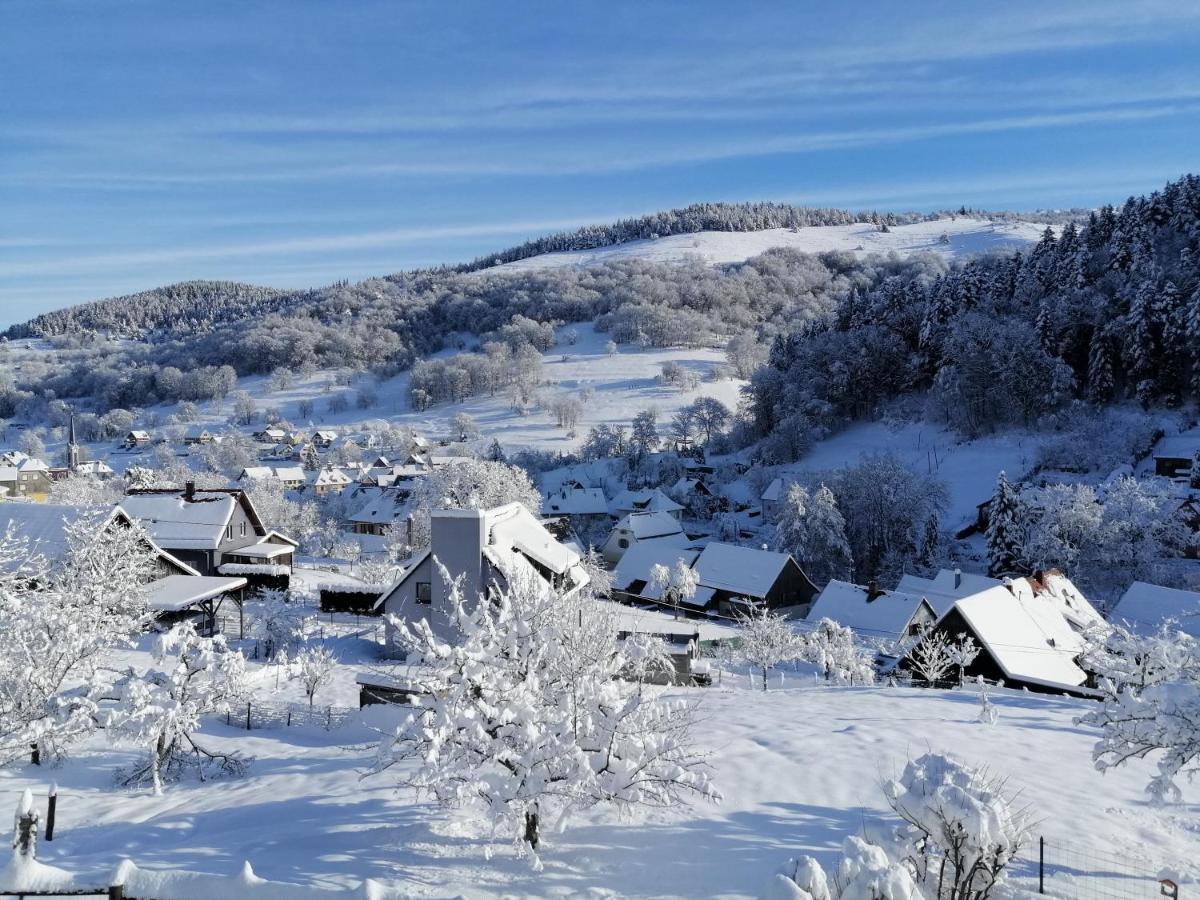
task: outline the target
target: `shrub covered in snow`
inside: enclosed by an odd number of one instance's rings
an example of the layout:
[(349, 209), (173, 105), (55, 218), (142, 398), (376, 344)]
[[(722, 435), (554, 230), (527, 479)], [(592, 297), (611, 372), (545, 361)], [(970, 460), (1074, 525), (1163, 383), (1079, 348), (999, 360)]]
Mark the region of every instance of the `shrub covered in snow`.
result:
[(874, 684), (876, 674), (873, 662), (873, 654), (858, 645), (851, 629), (826, 618), (821, 620), (814, 630), (803, 636), (800, 658), (819, 667), (827, 681), (835, 684), (850, 685)]

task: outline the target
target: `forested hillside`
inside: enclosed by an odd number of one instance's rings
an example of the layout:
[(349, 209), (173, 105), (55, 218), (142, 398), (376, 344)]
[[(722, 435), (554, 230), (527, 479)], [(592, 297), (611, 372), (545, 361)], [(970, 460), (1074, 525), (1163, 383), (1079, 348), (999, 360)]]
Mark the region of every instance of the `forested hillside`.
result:
[(904, 394), (928, 391), (929, 410), (968, 435), (997, 424), (1030, 422), (1075, 398), (1103, 403), (1124, 398), (1173, 405), (1200, 397), (1200, 177), (1187, 176), (1146, 197), (1130, 199), (1118, 210), (1108, 205), (1092, 214), (1082, 229), (1069, 224), (1057, 240), (1049, 231), (1030, 252), (1005, 258), (978, 258), (931, 277), (926, 273), (901, 273), (873, 289), (853, 291), (831, 316), (798, 324), (789, 336), (776, 338), (769, 362), (753, 379), (751, 410), (758, 435), (771, 435), (776, 457), (793, 459), (816, 434), (843, 419), (870, 414), (883, 402)]
[[(731, 362), (745, 378), (754, 375), (745, 433), (772, 439), (772, 455), (792, 459), (815, 434), (906, 394), (928, 395), (928, 410), (969, 434), (994, 424), (1029, 422), (1075, 398), (1177, 403), (1196, 394), (1200, 373), (1200, 307), (1197, 236), (1200, 226), (1200, 178), (1188, 176), (1149, 196), (1095, 211), (1080, 228), (1071, 221), (1057, 239), (1050, 230), (1032, 250), (953, 263), (932, 254), (901, 258), (777, 249), (730, 266), (629, 261), (583, 268), (482, 272), (427, 270), (304, 292), (284, 292), (227, 283), (191, 283), (49, 314), (10, 331), (10, 337), (38, 334), (85, 347), (0, 388), (0, 416), (49, 398), (88, 398), (97, 410), (204, 397), (228, 384), (233, 374), (266, 373), (282, 369), (341, 368), (391, 376), (446, 346), (472, 352), (506, 342), (515, 355), (527, 337), (522, 321), (566, 323), (592, 321), (617, 344), (730, 347)], [(706, 205), (526, 244), (496, 258), (643, 235), (645, 229), (744, 228), (850, 220), (848, 213), (764, 204), (735, 206)], [(480, 390), (461, 376), (433, 402)], [(138, 343), (106, 344), (96, 334), (143, 335)]]

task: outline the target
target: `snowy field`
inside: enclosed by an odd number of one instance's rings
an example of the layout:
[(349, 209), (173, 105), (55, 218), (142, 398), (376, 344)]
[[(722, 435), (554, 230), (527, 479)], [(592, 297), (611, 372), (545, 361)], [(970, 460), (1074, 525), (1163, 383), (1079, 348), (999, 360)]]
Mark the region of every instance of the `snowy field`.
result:
[[(29, 786), (43, 803), (49, 780), (60, 788), (58, 832), (53, 843), (39, 845), (41, 861), (105, 875), (125, 855), (144, 868), (180, 868), (217, 874), (235, 873), (247, 859), (262, 877), (302, 884), (351, 887), (370, 877), (394, 884), (412, 897), (754, 898), (777, 866), (801, 851), (831, 863), (843, 838), (888, 815), (878, 784), (896, 775), (908, 758), (931, 750), (955, 752), (967, 761), (987, 764), (1031, 805), (1041, 835), (1083, 844), (1113, 860), (1134, 857), (1192, 878), (1200, 876), (1200, 834), (1195, 823), (1196, 788), (1188, 789), (1186, 805), (1152, 808), (1141, 794), (1150, 766), (1142, 762), (1101, 777), (1089, 763), (1094, 734), (1072, 723), (1084, 702), (998, 691), (999, 721), (993, 726), (978, 724), (975, 692), (938, 692), (899, 688), (830, 688), (811, 685), (800, 675), (768, 694), (750, 691), (727, 672), (724, 687), (685, 692), (702, 703), (702, 733), (724, 801), (622, 821), (599, 810), (547, 839), (540, 875), (502, 842), (488, 859), (487, 842), (474, 823), (395, 792), (388, 776), (363, 778), (375, 731), (393, 711), (373, 709), (338, 731), (296, 727), (247, 733), (210, 720), (199, 737), (213, 747), (237, 750), (254, 759), (245, 777), (205, 784), (186, 782), (170, 786), (163, 797), (113, 787), (112, 770), (133, 758), (93, 740), (58, 768), (12, 767), (0, 773), (3, 798), (11, 804)], [(354, 701), (352, 666), (317, 701), (350, 704)], [(364, 644), (351, 634), (332, 643), (343, 658), (358, 658)]]
[[(640, 409), (655, 408), (664, 431), (675, 411), (703, 396), (715, 397), (732, 409), (736, 408), (743, 381), (733, 378), (708, 380), (714, 367), (727, 364), (723, 349), (647, 349), (624, 344), (613, 356), (605, 352), (609, 337), (587, 323), (559, 328), (560, 344), (543, 355), (544, 394), (589, 392), (573, 438), (568, 438), (550, 412), (535, 407), (524, 416), (514, 411), (505, 393), (468, 399), (460, 404), (441, 404), (420, 412), (413, 410), (408, 400), (409, 378), (407, 372), (374, 386), (379, 402), (365, 411), (354, 406), (355, 387), (329, 387), (334, 374), (326, 371), (295, 379), (293, 387), (274, 391), (267, 376), (241, 377), (236, 388), (250, 393), (260, 411), (277, 410), (299, 428), (320, 427), (351, 429), (370, 419), (384, 419), (412, 427), (423, 435), (448, 434), (452, 417), (463, 412), (473, 417), (480, 427), (485, 445), (495, 438), (509, 451), (528, 448), (567, 451), (578, 448), (593, 424), (628, 424)], [(112, 442), (89, 444), (95, 458), (106, 459), (118, 472), (149, 457), (149, 450), (130, 453), (118, 449)], [(658, 381), (663, 363), (674, 362), (693, 370), (701, 379), (696, 390), (682, 391)], [(232, 408), (227, 400), (219, 409), (210, 403), (200, 404), (200, 424), (223, 431)], [(340, 391), (348, 394), (350, 409), (330, 413), (327, 401)], [(176, 411), (176, 404), (148, 408), (163, 420)], [(299, 403), (309, 400), (315, 407), (312, 417), (300, 417)], [(570, 346), (562, 335), (572, 329), (579, 335), (576, 343)], [(64, 445), (46, 442), (51, 456)], [(20, 351), (19, 356), (26, 358), (39, 352)], [(445, 357), (457, 351), (444, 351), (435, 357)]]
[(652, 262), (671, 262), (693, 257), (710, 264), (741, 262), (775, 248), (785, 247), (811, 253), (846, 251), (862, 255), (896, 253), (901, 256), (933, 251), (948, 257), (961, 257), (989, 252), (1019, 250), (1038, 240), (1046, 226), (1027, 222), (1001, 222), (972, 218), (955, 218), (892, 227), (888, 233), (880, 233), (875, 225), (864, 223), (840, 226), (815, 226), (796, 229), (771, 229), (749, 232), (703, 232), (636, 241), (594, 249), (544, 254), (508, 263), (483, 271), (509, 270), (513, 271), (591, 265), (637, 259)]

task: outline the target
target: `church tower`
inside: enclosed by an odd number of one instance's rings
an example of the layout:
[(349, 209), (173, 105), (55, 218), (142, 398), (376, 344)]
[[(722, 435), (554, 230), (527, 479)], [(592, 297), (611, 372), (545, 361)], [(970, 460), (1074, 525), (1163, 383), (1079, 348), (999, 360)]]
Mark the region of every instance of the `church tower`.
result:
[(81, 459), (80, 448), (76, 440), (74, 417), (74, 412), (71, 411), (69, 417), (69, 428), (67, 448), (67, 457), (66, 461), (68, 470), (73, 471), (79, 466)]

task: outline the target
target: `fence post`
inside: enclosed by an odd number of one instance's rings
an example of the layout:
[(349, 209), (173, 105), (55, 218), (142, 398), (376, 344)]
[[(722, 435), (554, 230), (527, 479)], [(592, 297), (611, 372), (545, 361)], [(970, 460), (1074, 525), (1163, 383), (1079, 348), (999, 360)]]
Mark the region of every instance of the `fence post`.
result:
[(250, 731), (252, 727), (251, 716), (251, 701), (247, 701), (246, 720), (246, 730)]
[(48, 843), (53, 840), (56, 816), (57, 796), (57, 784), (51, 786), (48, 800), (47, 821), (45, 835), (45, 839)]
[(1044, 894), (1044, 878), (1045, 856), (1045, 845), (1044, 836), (1039, 836), (1039, 863), (1038, 867), (1039, 871), (1039, 894)]
[(327, 706), (327, 714), (326, 731), (331, 730), (332, 724), (332, 705)]

